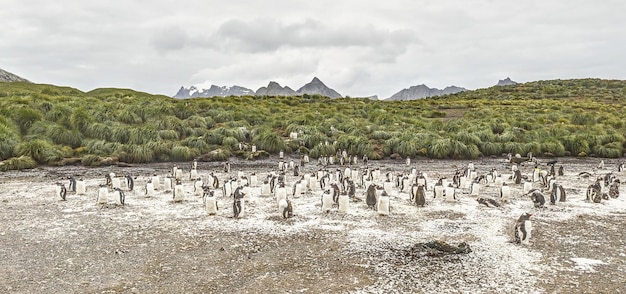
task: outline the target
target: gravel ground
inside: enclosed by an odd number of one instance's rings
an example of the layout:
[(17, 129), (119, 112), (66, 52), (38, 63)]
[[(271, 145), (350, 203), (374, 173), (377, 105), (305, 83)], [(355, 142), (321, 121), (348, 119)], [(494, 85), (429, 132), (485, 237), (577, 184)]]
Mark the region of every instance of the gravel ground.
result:
[[(557, 164), (565, 167), (565, 175), (557, 179), (567, 190), (569, 201), (536, 209), (523, 194), (521, 185), (512, 185), (514, 198), (500, 207), (487, 207), (479, 204), (467, 189), (457, 189), (461, 199), (452, 204), (433, 198), (429, 187), (427, 206), (422, 208), (409, 205), (407, 193), (395, 190), (391, 195), (392, 208), (390, 216), (381, 216), (365, 207), (363, 188), (359, 188), (348, 213), (321, 213), (320, 189), (293, 198), (295, 217), (285, 220), (277, 213), (275, 201), (270, 196), (260, 196), (260, 188), (254, 186), (243, 219), (233, 219), (230, 199), (217, 190), (220, 209), (217, 216), (207, 216), (201, 197), (193, 196), (192, 181), (185, 181), (186, 201), (172, 204), (171, 193), (159, 191), (152, 197), (145, 197), (144, 185), (149, 175), (167, 175), (174, 164), (156, 164), (127, 167), (49, 167), (0, 174), (0, 293), (321, 293), (626, 293), (625, 196), (597, 204), (585, 202), (585, 190), (594, 177), (613, 171), (621, 179), (623, 174), (616, 173), (618, 161), (605, 160), (605, 169), (597, 169), (599, 159), (563, 158)], [(96, 205), (96, 188), (109, 172), (136, 176), (134, 191), (127, 191), (127, 205)], [(262, 178), (277, 167), (276, 159), (254, 162), (234, 161), (230, 173), (224, 173), (220, 163), (198, 163), (201, 177), (213, 172), (222, 180), (240, 171), (248, 175), (254, 171)], [(428, 174), (431, 187), (440, 176), (451, 179), (455, 168), (466, 167), (469, 161), (417, 160), (411, 165)], [(416, 252), (415, 244), (441, 240), (450, 244), (468, 243), (472, 253), (435, 256)], [(510, 241), (511, 226), (523, 212), (533, 212), (533, 232), (530, 246), (514, 244)], [(69, 175), (81, 175), (88, 185), (87, 196), (68, 193), (67, 202), (55, 195), (55, 183)], [(490, 158), (473, 162), (480, 174), (496, 168), (509, 183), (510, 168), (506, 160)], [(384, 172), (407, 173), (409, 169), (402, 160), (369, 162)], [(491, 185), (483, 187), (480, 197), (497, 198), (498, 188)], [(303, 169), (307, 172), (317, 171), (320, 167), (312, 163)], [(577, 177), (582, 170), (592, 173), (591, 179)], [(524, 175), (531, 175), (532, 165), (522, 167)], [(290, 187), (297, 178), (288, 174), (287, 183)], [(179, 165), (188, 170), (189, 163)]]

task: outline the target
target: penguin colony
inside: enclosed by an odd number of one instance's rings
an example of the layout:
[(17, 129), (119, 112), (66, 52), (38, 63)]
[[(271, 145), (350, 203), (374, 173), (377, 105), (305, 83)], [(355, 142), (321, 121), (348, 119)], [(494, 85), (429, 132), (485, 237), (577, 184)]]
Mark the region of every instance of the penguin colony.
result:
[[(564, 175), (564, 167), (560, 166), (557, 173), (556, 160), (542, 164), (531, 154), (525, 157), (508, 155), (511, 174), (500, 174), (497, 168), (481, 172), (471, 162), (466, 166), (442, 174), (451, 174), (451, 179), (442, 176), (434, 182), (427, 174), (412, 166), (409, 158), (397, 167), (405, 172), (397, 174), (372, 166), (365, 156), (360, 163), (357, 158), (346, 154), (345, 150), (334, 157), (320, 157), (316, 166), (309, 164), (309, 159), (302, 157), (298, 165), (281, 157), (276, 170), (268, 170), (266, 174), (252, 173), (248, 175), (241, 171), (232, 172), (231, 162), (224, 163), (222, 172), (202, 170), (195, 159), (191, 164), (188, 177), (183, 176), (185, 170), (175, 165), (169, 173), (134, 176), (127, 174), (120, 176), (112, 172), (105, 174), (102, 182), (95, 187), (88, 187), (82, 178), (71, 176), (66, 178), (69, 182), (56, 182), (55, 194), (63, 201), (71, 201), (71, 195), (86, 197), (94, 194), (97, 205), (127, 206), (127, 194), (137, 197), (157, 197), (170, 193), (172, 203), (185, 203), (196, 198), (200, 200), (207, 216), (230, 215), (234, 218), (246, 217), (247, 202), (254, 197), (275, 201), (276, 215), (286, 219), (297, 216), (297, 206), (302, 198), (319, 197), (320, 214), (335, 213), (348, 213), (356, 209), (372, 210), (376, 215), (385, 216), (393, 215), (394, 202), (402, 201), (416, 207), (416, 214), (423, 207), (436, 203), (460, 203), (460, 197), (474, 197), (479, 204), (491, 208), (502, 207), (504, 203), (516, 200), (527, 201), (529, 210), (542, 209), (568, 201), (567, 190), (558, 180)], [(599, 162), (597, 171), (579, 173), (578, 178), (590, 181), (584, 198), (591, 203), (598, 203), (619, 197), (619, 174), (625, 171), (625, 163), (619, 164), (615, 173), (607, 170), (603, 162)], [(528, 245), (532, 230), (531, 213), (525, 213), (515, 219), (512, 240), (517, 243)], [(143, 189), (134, 190), (136, 181), (143, 182)], [(218, 205), (228, 201), (233, 205)]]

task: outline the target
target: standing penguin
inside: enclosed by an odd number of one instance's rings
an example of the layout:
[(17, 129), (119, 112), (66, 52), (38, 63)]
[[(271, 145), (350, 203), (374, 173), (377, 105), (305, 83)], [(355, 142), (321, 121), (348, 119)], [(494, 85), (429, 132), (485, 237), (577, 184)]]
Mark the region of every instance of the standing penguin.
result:
[(515, 223), (514, 228), (514, 242), (520, 244), (528, 245), (530, 241), (531, 234), (532, 228), (532, 224), (529, 218), (533, 215), (529, 213), (524, 213), (519, 217)]
[(114, 190), (118, 193), (119, 199), (119, 204), (122, 206), (126, 205), (125, 204), (125, 193), (119, 188), (114, 188)]
[(522, 175), (520, 170), (516, 170), (514, 173), (513, 179), (514, 179), (515, 184), (521, 184), (522, 180)]
[(434, 186), (434, 197), (432, 198), (438, 198), (442, 200), (445, 189), (443, 185), (443, 179), (440, 178), (436, 183)]
[(131, 192), (132, 190), (133, 192), (134, 186), (134, 181), (132, 177), (128, 174), (126, 175), (125, 176), (127, 186)]
[[(160, 178), (157, 174), (153, 174), (151, 178), (154, 190), (156, 191), (160, 190)], [(167, 177), (164, 181), (165, 191), (167, 192), (171, 191), (172, 183), (171, 178)], [(169, 182), (168, 184), (168, 180), (169, 178)], [(169, 183), (169, 187), (168, 185)]]
[(84, 180), (83, 179), (79, 179), (76, 183), (76, 194), (79, 195), (85, 195), (86, 193), (86, 185)]
[(369, 185), (366, 192), (366, 204), (367, 204), (369, 208), (374, 208), (377, 202), (377, 188), (376, 184), (373, 184), (373, 183)]
[(68, 187), (71, 192), (76, 192), (76, 180), (73, 176), (69, 176), (71, 177), (68, 177), (69, 182), (69, 186)]
[(205, 206), (205, 209), (208, 215), (216, 215), (218, 210), (218, 206), (216, 198), (214, 194), (214, 191), (211, 191), (210, 188), (205, 186), (204, 188), (203, 186), (203, 198)]
[(333, 203), (334, 203), (338, 205), (339, 198), (340, 192), (340, 190), (337, 184), (335, 183), (333, 183), (329, 186), (331, 186), (332, 194)]
[(444, 199), (448, 202), (453, 202), (458, 199), (456, 199), (456, 191), (452, 183), (449, 183), (447, 187), (445, 187), (444, 195)]
[(195, 179), (194, 184), (194, 195), (198, 196), (203, 195), (203, 182), (200, 177), (199, 177)]
[(343, 191), (338, 197), (338, 208), (339, 212), (347, 213), (349, 208), (349, 197), (346, 191)]
[(255, 172), (252, 172), (250, 176), (250, 181), (249, 183), (250, 187), (257, 187), (258, 185), (258, 177)]
[(108, 202), (108, 189), (106, 184), (101, 184), (98, 190), (97, 197), (97, 204), (107, 204)]
[(66, 190), (65, 184), (58, 182), (56, 184), (56, 195), (57, 195), (64, 201), (66, 200), (67, 188)]
[(174, 186), (173, 193), (173, 201), (176, 202), (180, 202), (184, 201), (184, 191), (183, 186), (181, 180), (176, 179), (176, 185)]
[(243, 199), (245, 196), (245, 194), (242, 186), (238, 186), (235, 190), (233, 194), (234, 201), (233, 204), (233, 208), (234, 218), (239, 218), (244, 216), (244, 203)]
[(383, 190), (378, 199), (377, 206), (377, 210), (379, 215), (388, 216), (390, 213), (390, 198), (386, 191)]
[(328, 189), (323, 192), (321, 200), (322, 208), (322, 212), (327, 213), (332, 209), (333, 202), (333, 195), (331, 190), (329, 189)]
[(411, 187), (410, 194), (411, 198), (411, 202), (418, 206), (424, 207), (426, 200), (425, 202), (426, 196), (426, 192), (424, 186), (416, 183), (414, 183)]
[(153, 195), (154, 193), (154, 188), (153, 184), (152, 179), (148, 179), (148, 180), (145, 186), (145, 193), (146, 197), (149, 197)]
[(505, 183), (503, 183), (500, 189), (500, 197), (502, 201), (508, 202), (510, 199), (511, 195), (511, 191), (509, 186)]
[[(170, 192), (172, 189), (172, 180), (173, 180), (169, 175), (165, 177), (163, 181), (164, 183), (164, 191), (166, 192)], [(154, 181), (154, 176), (153, 179), (153, 185), (155, 184)], [(158, 187), (156, 186), (152, 186), (156, 189)]]
[(553, 206), (557, 201), (560, 202), (565, 202), (566, 200), (566, 194), (564, 188), (560, 185), (555, 182), (552, 184), (552, 188), (550, 198), (550, 202)]
[(293, 209), (292, 202), (288, 199), (284, 199), (279, 202), (279, 212), (283, 217), (285, 219), (293, 217)]
[(526, 194), (530, 192), (533, 188), (533, 184), (532, 181), (525, 181), (523, 187), (523, 193)]
[(610, 198), (614, 198), (614, 199), (619, 197), (619, 191), (620, 181), (621, 180), (617, 179), (613, 181), (609, 188), (609, 194)]

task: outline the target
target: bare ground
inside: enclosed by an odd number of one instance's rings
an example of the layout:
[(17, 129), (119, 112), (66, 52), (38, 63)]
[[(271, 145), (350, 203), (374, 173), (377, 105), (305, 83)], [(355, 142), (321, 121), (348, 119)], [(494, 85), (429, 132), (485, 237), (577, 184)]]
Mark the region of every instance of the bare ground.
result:
[[(379, 216), (361, 201), (352, 202), (350, 214), (334, 211), (325, 215), (319, 211), (319, 190), (293, 199), (296, 217), (284, 220), (279, 216), (270, 197), (255, 196), (249, 200), (243, 219), (233, 219), (229, 198), (220, 197), (220, 211), (217, 216), (205, 215), (201, 198), (191, 194), (191, 182), (186, 182), (187, 200), (181, 204), (172, 204), (170, 194), (163, 192), (147, 199), (142, 189), (147, 177), (154, 173), (165, 176), (174, 164), (159, 164), (120, 168), (49, 167), (0, 174), (0, 291), (10, 293), (310, 293), (408, 293), (626, 293), (625, 196), (596, 204), (583, 201), (586, 186), (590, 180), (578, 178), (578, 171), (588, 171), (598, 176), (615, 168), (616, 161), (606, 161), (606, 170), (597, 170), (598, 159), (559, 159), (567, 174), (558, 180), (568, 189), (568, 202), (541, 209), (534, 208), (529, 200), (521, 196), (521, 187), (516, 187), (514, 199), (499, 209), (479, 205), (467, 190), (459, 190), (461, 201), (451, 204), (430, 198), (425, 209), (408, 204), (406, 192), (392, 194), (392, 214), (387, 217)], [(113, 203), (101, 206), (95, 204), (95, 188), (111, 170), (119, 174), (129, 173), (137, 177), (135, 191), (127, 192), (127, 205), (122, 207)], [(438, 240), (454, 244), (465, 241), (473, 251), (468, 254), (437, 256), (412, 255), (410, 249), (415, 243)], [(509, 239), (509, 226), (524, 211), (534, 212), (533, 237), (529, 246), (512, 244)], [(441, 176), (451, 177), (455, 168), (466, 166), (468, 161), (444, 161), (420, 160), (412, 164), (430, 176), (430, 186)], [(54, 182), (75, 174), (83, 175), (88, 184), (88, 194), (83, 196), (70, 193), (66, 202), (54, 195)], [(277, 164), (270, 160), (261, 162), (234, 161), (232, 176), (236, 171), (257, 172), (262, 177)], [(479, 171), (485, 172), (494, 166), (503, 174), (511, 174), (503, 159), (486, 159), (475, 162)], [(399, 161), (371, 162), (385, 171), (408, 172), (408, 167)], [(227, 176), (218, 163), (200, 163), (201, 175), (214, 170), (222, 179)], [(496, 187), (484, 187), (481, 197), (496, 197)], [(598, 262), (592, 265), (576, 263), (576, 257)], [(316, 171), (318, 166), (309, 164), (305, 171)], [(364, 190), (359, 188), (356, 196), (362, 199)], [(524, 173), (529, 174), (532, 168), (524, 166)], [(295, 181), (295, 177), (288, 177), (288, 183)]]

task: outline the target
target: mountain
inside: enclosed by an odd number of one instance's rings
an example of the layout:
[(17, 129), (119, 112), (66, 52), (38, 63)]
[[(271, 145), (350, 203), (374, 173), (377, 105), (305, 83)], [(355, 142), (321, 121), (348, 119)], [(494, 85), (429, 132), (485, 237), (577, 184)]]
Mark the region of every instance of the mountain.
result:
[(11, 73), (0, 69), (0, 82), (30, 82), (30, 81)]
[(299, 95), (309, 94), (310, 95), (318, 95), (325, 96), (331, 98), (339, 98), (343, 97), (339, 93), (332, 89), (328, 87), (315, 76), (312, 81), (306, 84), (297, 90), (296, 93)]
[(188, 98), (211, 97), (220, 96), (220, 97), (233, 96), (244, 96), (249, 95), (254, 96), (255, 94), (253, 90), (239, 86), (234, 85), (232, 87), (211, 85), (210, 89), (199, 89), (195, 86), (187, 87), (182, 86), (177, 93), (173, 98), (185, 99)]
[(435, 88), (430, 88), (422, 83), (421, 85), (413, 86), (407, 89), (406, 88), (386, 99), (390, 101), (397, 100), (412, 100), (425, 98), (435, 96), (439, 96), (456, 93), (460, 92), (467, 91), (467, 89), (460, 87), (455, 86), (451, 86), (447, 87), (442, 90)]
[(518, 84), (517, 82), (513, 81), (508, 77), (507, 78), (503, 80), (499, 80), (496, 86), (505, 86)]
[(262, 87), (257, 90), (255, 94), (257, 96), (294, 96), (298, 95), (295, 91), (287, 86), (283, 87), (278, 84), (277, 82), (271, 81), (270, 82), (267, 87)]

